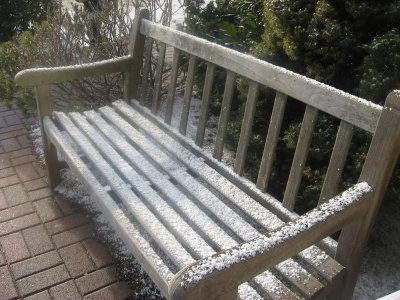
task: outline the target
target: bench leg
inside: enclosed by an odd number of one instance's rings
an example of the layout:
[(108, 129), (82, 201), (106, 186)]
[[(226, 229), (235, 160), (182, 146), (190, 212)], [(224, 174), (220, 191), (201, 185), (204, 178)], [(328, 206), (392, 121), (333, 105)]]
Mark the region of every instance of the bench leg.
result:
[[(47, 144), (44, 140), (43, 147), (45, 160), (47, 172), (48, 174), (49, 184), (52, 190), (53, 189), (62, 181), (61, 173), (61, 169), (66, 167), (65, 163), (58, 160), (56, 148), (51, 144)], [(45, 138), (44, 136), (43, 141)]]

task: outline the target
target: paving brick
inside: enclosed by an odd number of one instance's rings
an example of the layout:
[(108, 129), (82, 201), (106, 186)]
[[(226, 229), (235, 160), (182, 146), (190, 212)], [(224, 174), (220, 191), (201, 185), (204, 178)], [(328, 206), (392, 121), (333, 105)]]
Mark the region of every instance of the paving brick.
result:
[(0, 178), (7, 177), (8, 177), (15, 174), (15, 172), (14, 168), (3, 168), (5, 169), (1, 169), (0, 172)]
[(57, 251), (51, 251), (46, 253), (33, 257), (11, 265), (11, 269), (14, 277), (18, 279), (44, 270), (58, 265), (62, 264), (62, 260)]
[(11, 152), (7, 153), (8, 158), (11, 159), (15, 158), (32, 154), (32, 150), (31, 147), (27, 147), (29, 148), (25, 148)]
[(57, 219), (48, 223), (45, 225), (50, 235), (52, 235), (71, 229), (87, 223), (89, 222), (89, 219), (84, 215), (80, 213), (76, 214)]
[(50, 288), (50, 294), (53, 300), (75, 300), (82, 299), (82, 298), (76, 286), (72, 280)]
[(59, 252), (70, 274), (74, 278), (95, 270), (96, 268), (94, 264), (86, 252), (84, 248), (80, 243), (76, 243), (66, 247), (59, 249)]
[(16, 138), (8, 138), (10, 139), (2, 140), (1, 139), (0, 144), (3, 148), (5, 152), (10, 152), (15, 151), (20, 149), (21, 147)]
[(106, 247), (94, 239), (89, 239), (82, 242), (82, 243), (88, 252), (90, 256), (98, 268), (100, 268), (110, 264), (113, 263), (113, 259), (110, 254)]
[(33, 204), (40, 218), (43, 222), (47, 222), (58, 218), (62, 216), (62, 213), (55, 202), (51, 197), (36, 201)]
[(32, 213), (32, 214), (27, 215), (14, 219), (7, 221), (2, 223), (0, 227), (0, 236), (1, 236), (15, 232), (32, 226), (40, 223), (40, 221), (36, 213)]
[(29, 136), (27, 135), (21, 135), (17, 137), (17, 140), (20, 145), (24, 148), (26, 147), (30, 147), (32, 146), (32, 142)]
[(3, 118), (7, 116), (15, 114), (15, 113), (12, 109), (6, 108), (6, 110), (5, 111), (1, 111), (0, 113), (0, 117)]
[(12, 165), (15, 166), (28, 163), (30, 162), (34, 162), (36, 160), (36, 156), (32, 154), (28, 155), (26, 155), (15, 158), (12, 158), (11, 161)]
[(28, 228), (22, 231), (22, 233), (25, 239), (26, 245), (27, 243), (28, 248), (33, 255), (37, 255), (48, 251), (54, 249), (54, 247), (50, 238), (47, 234), (47, 233), (43, 225), (39, 225), (34, 227)]
[(36, 161), (32, 163), (32, 164), (39, 175), (41, 177), (47, 176), (46, 170), (45, 169), (41, 164)]
[(32, 206), (30, 202), (19, 205), (11, 207), (7, 209), (1, 210), (0, 211), (0, 223), (11, 219), (26, 215), (34, 212), (33, 206)]
[(69, 215), (75, 212), (77, 209), (76, 205), (75, 205), (69, 201), (60, 196), (55, 196), (54, 198), (61, 210), (65, 216)]
[(15, 288), (11, 274), (8, 268), (8, 266), (2, 266), (4, 267), (0, 267), (0, 298), (3, 299), (10, 299), (14, 298), (18, 296), (16, 288)]
[(25, 135), (27, 134), (27, 130), (24, 128), (20, 128), (22, 129), (19, 129), (0, 134), (0, 140), (4, 140), (9, 138), (16, 137), (21, 135)]
[[(10, 160), (7, 154), (0, 154), (0, 169), (7, 168), (11, 167), (12, 165)], [(2, 148), (1, 145), (0, 147)]]
[(27, 202), (29, 199), (22, 185), (21, 184), (18, 184), (10, 186), (4, 188), (3, 191), (7, 200), (8, 204), (11, 206), (13, 206)]
[(21, 124), (17, 124), (19, 125), (8, 126), (4, 128), (1, 128), (0, 130), (0, 134), (5, 133), (6, 133), (22, 129), (25, 129), (23, 125)]
[(28, 195), (29, 197), (32, 201), (48, 197), (52, 195), (52, 191), (47, 187), (41, 189), (28, 192)]
[(26, 163), (28, 164), (19, 165), (15, 167), (15, 169), (18, 175), (23, 182), (28, 181), (35, 179), (37, 179), (41, 177), (38, 173), (34, 167), (32, 163)]
[(12, 185), (13, 185), (19, 182), (19, 178), (15, 175), (13, 175), (8, 177), (2, 178), (0, 180), (0, 188), (6, 187)]
[(92, 223), (91, 223), (84, 225), (52, 236), (53, 241), (58, 249), (59, 248), (60, 248), (89, 238), (93, 236), (94, 231), (94, 227)]
[(10, 264), (21, 260), (30, 257), (30, 253), (29, 252), (26, 244), (21, 233), (17, 232), (12, 234), (4, 236), (0, 238), (0, 243), (2, 247), (2, 250), (8, 263)]
[(39, 189), (45, 187), (47, 187), (47, 184), (43, 178), (39, 178), (31, 181), (24, 182), (25, 189), (28, 191), (31, 191)]
[(28, 297), (25, 297), (24, 300), (51, 300), (51, 298), (48, 291), (46, 290), (39, 293), (35, 294), (34, 294)]
[(4, 118), (0, 118), (0, 128), (4, 128), (8, 126), (5, 121)]
[(0, 210), (2, 210), (8, 208), (8, 204), (6, 200), (2, 190), (0, 188)]
[(132, 292), (130, 288), (126, 282), (118, 282), (111, 285), (94, 292), (85, 296), (84, 299), (87, 300), (105, 300), (103, 299), (112, 300), (121, 300), (126, 299), (132, 297)]
[(16, 282), (18, 289), (23, 296), (25, 296), (44, 289), (46, 288), (68, 280), (70, 278), (68, 273), (64, 265), (58, 266), (32, 275), (18, 280)]
[(85, 295), (105, 286), (117, 281), (117, 276), (115, 266), (110, 266), (85, 275), (75, 280), (76, 283), (81, 293)]
[(12, 115), (11, 115), (4, 117), (4, 119), (8, 126), (10, 126), (17, 125), (22, 123), (20, 117), (18, 115), (14, 114)]

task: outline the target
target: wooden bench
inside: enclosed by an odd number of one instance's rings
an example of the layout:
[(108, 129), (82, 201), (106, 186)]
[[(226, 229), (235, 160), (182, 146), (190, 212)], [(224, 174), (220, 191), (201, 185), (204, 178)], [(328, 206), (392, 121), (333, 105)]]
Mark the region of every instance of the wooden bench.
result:
[[(167, 299), (233, 299), (237, 297), (244, 299), (270, 298), (283, 299), (316, 298), (351, 299), (364, 248), (397, 159), (400, 142), (400, 92), (392, 92), (382, 107), (271, 64), (178, 31), (147, 21), (148, 10), (141, 10), (133, 22), (129, 56), (75, 66), (25, 70), (16, 75), (18, 85), (35, 87), (43, 134), (44, 148), (50, 183), (53, 188), (59, 183), (61, 163), (57, 157), (57, 152), (85, 185), (94, 201), (158, 287)], [(49, 88), (51, 83), (112, 72), (124, 72), (124, 98), (94, 111), (68, 113), (53, 111)], [(340, 123), (318, 206), (300, 217), (293, 212), (318, 111), (334, 116)], [(306, 108), (283, 200), (279, 201), (266, 192), (288, 96), (304, 103)], [(276, 95), (259, 173), (256, 185), (242, 176), (260, 85), (275, 89)], [(235, 79), (238, 74), (249, 80), (249, 90), (233, 170), (221, 162)], [(338, 186), (355, 126), (374, 134), (358, 183), (338, 195)], [(202, 149), (216, 66), (227, 71), (225, 88), (213, 156)], [(194, 142), (185, 136), (197, 59), (207, 61), (207, 70), (196, 137)], [(183, 107), (178, 131), (170, 126), (178, 74), (179, 57), (182, 52), (190, 55)], [(166, 44), (174, 48), (164, 122), (157, 115)], [(144, 106), (149, 85), (151, 44), (157, 40), (160, 46), (151, 109)], [(328, 236), (341, 230), (338, 242)]]

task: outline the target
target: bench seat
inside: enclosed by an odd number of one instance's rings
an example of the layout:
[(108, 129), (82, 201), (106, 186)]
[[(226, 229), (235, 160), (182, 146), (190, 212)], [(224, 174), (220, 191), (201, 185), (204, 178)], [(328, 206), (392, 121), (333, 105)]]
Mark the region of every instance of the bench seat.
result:
[[(44, 124), (47, 136), (56, 147), (60, 155), (85, 185), (103, 213), (107, 216), (111, 223), (164, 295), (168, 295), (169, 286), (176, 273), (198, 260), (280, 228), (286, 221), (294, 219), (297, 215), (282, 207), (277, 200), (265, 193), (259, 192), (251, 182), (242, 180), (255, 195), (250, 195), (228, 178), (239, 177), (189, 140), (164, 123), (134, 100), (130, 105), (124, 101), (116, 101), (110, 106), (104, 106), (96, 111), (76, 112), (71, 113), (53, 112), (53, 118), (45, 117)], [(335, 242), (328, 237), (319, 246), (312, 246), (292, 258), (257, 276), (250, 282), (239, 286), (239, 296), (244, 299), (272, 298), (291, 299), (323, 297), (339, 279), (344, 268), (327, 253), (334, 253)], [(211, 164), (217, 164), (225, 174), (218, 172)]]

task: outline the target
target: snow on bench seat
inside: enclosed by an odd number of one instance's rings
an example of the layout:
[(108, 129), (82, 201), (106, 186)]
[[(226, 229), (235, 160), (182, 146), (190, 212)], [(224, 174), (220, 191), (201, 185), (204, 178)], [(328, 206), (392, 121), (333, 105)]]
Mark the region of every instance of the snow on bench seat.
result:
[[(174, 274), (198, 260), (238, 245), (243, 242), (264, 237), (267, 233), (283, 226), (285, 222), (207, 164), (204, 159), (194, 154), (175, 139), (155, 122), (124, 102), (118, 101), (111, 107), (103, 107), (96, 111), (66, 114), (54, 112), (55, 123), (46, 117), (44, 124), (50, 138), (62, 156), (87, 185), (96, 187), (99, 205), (111, 212), (105, 213), (126, 240), (131, 234), (137, 245), (128, 244), (151, 277), (156, 273), (155, 280), (162, 293), (168, 294), (168, 285)], [(312, 246), (298, 255), (255, 277), (250, 283), (240, 286), (239, 293), (242, 298), (260, 299), (264, 297), (296, 299), (303, 297), (311, 298), (325, 294), (325, 286), (341, 274), (343, 267), (316, 246)], [(82, 157), (77, 154), (72, 142), (79, 147)]]

